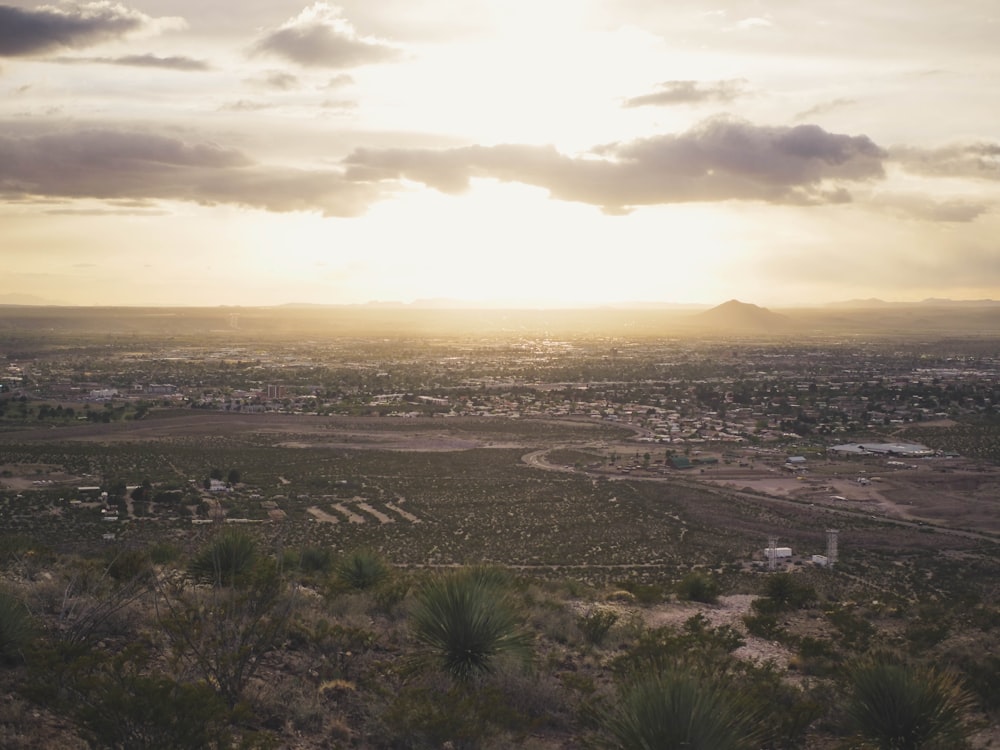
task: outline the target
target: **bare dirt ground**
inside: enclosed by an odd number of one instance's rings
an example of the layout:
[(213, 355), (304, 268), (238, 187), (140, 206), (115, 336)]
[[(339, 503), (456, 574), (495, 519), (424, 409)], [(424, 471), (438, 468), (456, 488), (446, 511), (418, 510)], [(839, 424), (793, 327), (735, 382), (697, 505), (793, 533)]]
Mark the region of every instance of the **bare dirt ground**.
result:
[[(754, 595), (738, 594), (727, 596), (721, 596), (716, 604), (708, 604), (680, 601), (648, 607), (637, 608), (626, 604), (610, 602), (598, 606), (616, 611), (624, 622), (638, 616), (647, 628), (673, 627), (679, 628), (692, 617), (700, 615), (706, 619), (710, 627), (730, 626), (740, 633), (746, 643), (733, 653), (738, 658), (759, 663), (771, 661), (782, 670), (786, 670), (793, 653), (781, 644), (747, 634), (742, 617), (750, 612), (752, 603), (758, 597)], [(579, 601), (577, 608), (581, 614), (593, 606)]]

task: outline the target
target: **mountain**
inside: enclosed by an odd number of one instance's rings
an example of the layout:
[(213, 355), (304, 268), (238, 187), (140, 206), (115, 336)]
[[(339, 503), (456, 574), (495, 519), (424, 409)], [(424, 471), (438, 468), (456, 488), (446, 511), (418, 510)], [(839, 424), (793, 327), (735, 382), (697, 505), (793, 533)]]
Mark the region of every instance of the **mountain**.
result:
[(956, 300), (944, 298), (928, 298), (921, 301), (887, 301), (875, 298), (855, 299), (832, 302), (825, 305), (826, 308), (849, 309), (873, 309), (880, 308), (884, 309), (921, 308), (931, 307), (968, 308), (995, 307), (1000, 306), (1000, 302), (990, 299), (966, 300)]
[(10, 293), (8, 294), (0, 294), (0, 305), (33, 306), (48, 306), (57, 304), (35, 295), (27, 294)]
[(922, 306), (945, 307), (961, 307), (965, 308), (978, 307), (994, 307), (1000, 305), (1000, 302), (990, 299), (968, 300), (957, 300), (937, 298), (928, 298), (918, 303)]
[(733, 299), (701, 313), (692, 316), (688, 321), (699, 327), (712, 328), (722, 331), (747, 332), (776, 332), (786, 330), (791, 324), (791, 320), (786, 316), (756, 305)]
[(866, 299), (854, 299), (843, 301), (837, 301), (828, 303), (825, 307), (830, 308), (869, 309), (876, 308), (889, 307), (895, 304), (878, 298), (870, 298)]

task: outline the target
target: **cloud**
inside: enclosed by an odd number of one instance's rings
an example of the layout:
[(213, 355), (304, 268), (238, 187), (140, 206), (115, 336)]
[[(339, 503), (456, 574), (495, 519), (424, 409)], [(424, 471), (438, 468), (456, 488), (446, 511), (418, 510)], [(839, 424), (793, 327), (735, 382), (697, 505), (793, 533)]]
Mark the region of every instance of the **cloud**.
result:
[(43, 53), (60, 48), (81, 48), (118, 38), (137, 31), (154, 31), (183, 27), (183, 20), (176, 18), (154, 18), (119, 4), (108, 2), (92, 2), (75, 5), (63, 6), (42, 6), (31, 10), (0, 4), (0, 56), (25, 56)]
[(690, 80), (674, 80), (662, 82), (656, 86), (658, 90), (651, 93), (630, 98), (623, 103), (623, 107), (660, 106), (686, 104), (695, 104), (708, 101), (728, 102), (745, 94), (745, 79), (731, 79), (707, 83)]
[(292, 74), (280, 71), (271, 71), (262, 79), (261, 83), (268, 87), (280, 90), (288, 90), (298, 88), (300, 84), (299, 79)]
[(873, 206), (904, 217), (937, 222), (962, 223), (971, 222), (991, 210), (989, 203), (977, 200), (969, 200), (961, 198), (939, 199), (915, 193), (876, 194), (870, 201)]
[(795, 115), (795, 120), (805, 120), (826, 114), (837, 109), (851, 106), (857, 103), (857, 100), (849, 98), (838, 98), (830, 101), (818, 104)]
[(143, 54), (141, 55), (129, 55), (111, 58), (107, 57), (80, 57), (58, 58), (58, 62), (66, 64), (94, 63), (136, 67), (144, 67), (159, 68), (183, 71), (206, 71), (211, 69), (208, 63), (204, 61), (182, 56), (173, 56), (161, 57), (151, 54)]
[(752, 200), (779, 203), (807, 204), (846, 202), (851, 197), (843, 184), (882, 178), (885, 153), (867, 137), (832, 134), (816, 126), (768, 127), (728, 118), (713, 118), (682, 134), (659, 136), (601, 146), (580, 157), (564, 156), (551, 147), (520, 145), (476, 146), (437, 151), (414, 149), (360, 149), (347, 156), (348, 178), (366, 181), (414, 180), (451, 194), (466, 190), (472, 178), (483, 177), (544, 187), (556, 198), (599, 206), (614, 214), (635, 206), (699, 201)]
[(352, 85), (355, 83), (355, 79), (348, 74), (338, 74), (330, 79), (322, 88), (330, 90), (337, 89)]
[(309, 7), (277, 29), (265, 35), (254, 45), (253, 52), (260, 54), (272, 54), (306, 67), (319, 67), (335, 69), (345, 69), (371, 63), (385, 62), (398, 57), (399, 51), (390, 45), (372, 38), (359, 36), (351, 23), (344, 17), (341, 9), (323, 2), (318, 2)]
[(1000, 143), (992, 142), (980, 142), (967, 144), (958, 144), (935, 149), (925, 149), (910, 147), (896, 147), (891, 150), (891, 157), (908, 171), (918, 174), (937, 177), (959, 177), (992, 180), (1000, 180)]
[(0, 196), (14, 200), (93, 199), (120, 201), (178, 200), (208, 204), (228, 203), (273, 211), (317, 211), (330, 216), (359, 216), (383, 191), (377, 187), (346, 181), (341, 170), (322, 169), (308, 170), (255, 163), (240, 151), (209, 143), (187, 143), (178, 139), (148, 133), (93, 129), (33, 136), (12, 137), (0, 135)]
[(246, 112), (260, 111), (277, 107), (274, 103), (254, 101), (245, 99), (241, 99), (234, 102), (221, 106), (219, 111)]

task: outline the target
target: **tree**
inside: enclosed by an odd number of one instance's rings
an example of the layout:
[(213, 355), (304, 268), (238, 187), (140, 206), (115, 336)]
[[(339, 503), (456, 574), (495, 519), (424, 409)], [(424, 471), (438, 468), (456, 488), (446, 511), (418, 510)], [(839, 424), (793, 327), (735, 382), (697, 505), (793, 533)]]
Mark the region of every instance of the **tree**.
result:
[(241, 474), (239, 470), (235, 468), (229, 470), (227, 477), (227, 482), (231, 485), (235, 485), (240, 483), (241, 479)]

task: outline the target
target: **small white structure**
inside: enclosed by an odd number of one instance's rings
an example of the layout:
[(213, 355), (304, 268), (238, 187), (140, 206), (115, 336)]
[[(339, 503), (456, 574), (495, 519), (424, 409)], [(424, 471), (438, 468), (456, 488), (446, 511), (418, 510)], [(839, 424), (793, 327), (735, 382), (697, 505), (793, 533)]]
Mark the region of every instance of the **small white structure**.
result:
[(776, 560), (784, 559), (788, 559), (792, 557), (792, 548), (788, 547), (776, 547), (772, 548), (768, 548), (764, 550), (765, 557), (770, 560), (772, 557)]
[(813, 564), (822, 567), (826, 567), (828, 563), (828, 558), (823, 555), (814, 554), (811, 559)]

